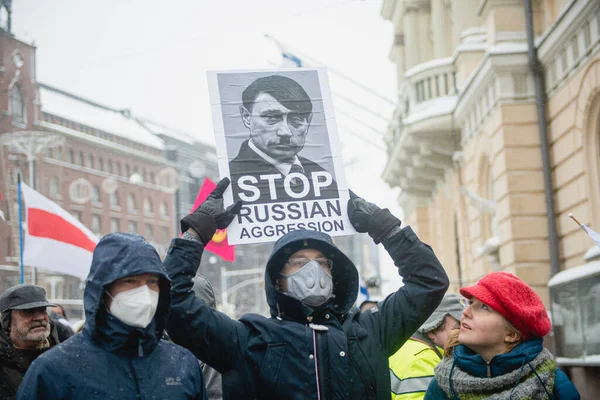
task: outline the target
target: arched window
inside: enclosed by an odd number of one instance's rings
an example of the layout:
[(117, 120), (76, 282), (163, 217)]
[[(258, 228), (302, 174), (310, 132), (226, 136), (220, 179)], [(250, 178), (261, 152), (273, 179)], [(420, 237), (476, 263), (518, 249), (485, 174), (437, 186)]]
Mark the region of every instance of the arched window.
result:
[(127, 201), (128, 211), (135, 211), (136, 209), (135, 196), (132, 194), (128, 194)]
[(168, 217), (167, 208), (166, 204), (164, 203), (165, 202), (161, 203), (159, 210), (160, 216), (164, 218)]
[(50, 177), (49, 182), (49, 195), (52, 197), (57, 197), (59, 194), (59, 185), (58, 178), (56, 177)]
[(26, 121), (26, 111), (24, 97), (22, 91), (18, 85), (14, 85), (11, 91), (11, 106), (12, 118), (13, 124), (18, 124), (23, 125)]
[(93, 185), (92, 188), (92, 194), (91, 199), (93, 203), (101, 203), (100, 190), (98, 186), (99, 185)]
[(152, 202), (149, 198), (145, 198), (144, 201), (143, 205), (144, 209), (144, 214), (147, 215), (152, 215), (153, 211), (153, 206)]
[(111, 192), (109, 201), (110, 203), (110, 207), (113, 208), (119, 207), (119, 198), (117, 193), (116, 191), (112, 193)]

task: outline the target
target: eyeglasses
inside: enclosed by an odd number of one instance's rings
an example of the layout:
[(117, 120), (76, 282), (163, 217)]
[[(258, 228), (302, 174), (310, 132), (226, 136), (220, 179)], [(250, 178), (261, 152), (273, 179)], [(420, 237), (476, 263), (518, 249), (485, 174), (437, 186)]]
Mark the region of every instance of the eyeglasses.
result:
[(300, 268), (304, 266), (311, 261), (315, 261), (324, 269), (328, 271), (332, 271), (333, 267), (333, 261), (324, 257), (320, 257), (313, 260), (311, 260), (305, 257), (299, 257), (297, 258), (292, 258), (287, 260), (287, 264), (294, 268)]

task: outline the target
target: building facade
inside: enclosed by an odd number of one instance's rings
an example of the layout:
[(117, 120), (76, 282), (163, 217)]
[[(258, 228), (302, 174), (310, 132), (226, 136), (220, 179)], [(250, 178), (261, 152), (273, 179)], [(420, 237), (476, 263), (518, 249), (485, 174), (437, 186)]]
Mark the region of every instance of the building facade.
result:
[[(19, 248), (17, 177), (62, 207), (100, 237), (108, 233), (118, 231), (139, 233), (156, 246), (163, 257), (174, 232), (174, 188), (170, 179), (176, 171), (172, 164), (165, 156), (165, 143), (147, 130), (130, 116), (126, 110), (118, 112), (77, 95), (37, 82), (35, 66), (35, 47), (16, 39), (7, 29), (0, 32), (0, 43), (2, 70), (0, 74), (0, 107), (2, 111), (0, 119), (0, 192), (2, 196), (0, 208), (5, 214), (6, 222), (0, 220), (0, 292), (19, 282), (18, 262)], [(34, 281), (45, 288), (49, 297), (71, 309), (72, 319), (81, 316), (81, 295), (82, 283), (76, 278), (40, 270), (33, 276), (31, 269), (26, 265), (26, 282)]]
[[(451, 291), (474, 283), (486, 273), (499, 270), (516, 274), (538, 292), (549, 309), (553, 309), (548, 284), (552, 274), (584, 264), (584, 255), (593, 243), (568, 216), (571, 212), (584, 224), (600, 230), (600, 2), (592, 0), (532, 0), (534, 41), (542, 72), (546, 112), (549, 163), (545, 173), (542, 141), (538, 122), (536, 88), (528, 57), (527, 28), (524, 0), (384, 0), (381, 15), (395, 26), (395, 40), (389, 56), (398, 66), (398, 105), (386, 136), (389, 159), (382, 177), (390, 186), (402, 188), (398, 201), (405, 211), (405, 219), (436, 251), (451, 278)], [(596, 394), (598, 389), (585, 374), (598, 373), (597, 363), (590, 361), (585, 369), (573, 365), (570, 372), (579, 387)], [(550, 245), (549, 212), (556, 226), (557, 246)], [(553, 210), (547, 208), (546, 189), (554, 202)], [(557, 250), (556, 256), (558, 271), (551, 268), (552, 253)]]

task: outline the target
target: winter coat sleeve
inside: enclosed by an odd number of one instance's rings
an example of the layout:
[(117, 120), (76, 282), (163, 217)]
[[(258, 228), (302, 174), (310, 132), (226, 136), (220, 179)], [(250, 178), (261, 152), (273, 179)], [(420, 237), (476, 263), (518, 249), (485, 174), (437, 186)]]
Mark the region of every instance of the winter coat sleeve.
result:
[(580, 400), (580, 395), (574, 384), (570, 381), (566, 374), (562, 370), (556, 369), (555, 372), (555, 378), (553, 394), (555, 400)]
[(430, 383), (424, 397), (424, 400), (450, 400), (449, 398), (439, 386), (435, 377), (434, 377)]
[(173, 239), (167, 255), (164, 261), (164, 265), (171, 280), (171, 308), (167, 328), (170, 338), (176, 343), (190, 350), (199, 359), (222, 373), (226, 372), (235, 367), (240, 347), (244, 345), (243, 325), (238, 321), (233, 320), (226, 315), (213, 309), (193, 293), (193, 278), (196, 274), (204, 247), (199, 243), (183, 239)]
[(421, 242), (410, 227), (406, 227), (382, 242), (398, 269), (403, 279), (404, 285), (394, 293), (378, 304), (378, 312), (369, 312), (361, 313), (360, 319), (366, 329), (372, 331), (374, 337), (378, 337), (384, 351), (388, 357), (392, 356), (421, 325), (431, 314), (440, 303), (449, 285), (449, 281), (445, 271), (431, 248), (427, 245)]

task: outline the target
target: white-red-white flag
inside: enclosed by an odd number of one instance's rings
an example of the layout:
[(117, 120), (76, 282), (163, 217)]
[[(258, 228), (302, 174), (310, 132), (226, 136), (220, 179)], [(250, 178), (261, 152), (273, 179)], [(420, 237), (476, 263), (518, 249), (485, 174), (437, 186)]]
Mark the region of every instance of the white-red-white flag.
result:
[(24, 233), (24, 246), (23, 261), (24, 265), (70, 275), (85, 279), (88, 275), (92, 259), (92, 253), (98, 241), (97, 236), (58, 205), (22, 182), (21, 187), (26, 213), (26, 224), (27, 228)]
[(595, 243), (599, 248), (600, 246), (600, 233), (597, 232), (588, 227), (584, 224), (581, 224), (581, 226), (590, 237)]

